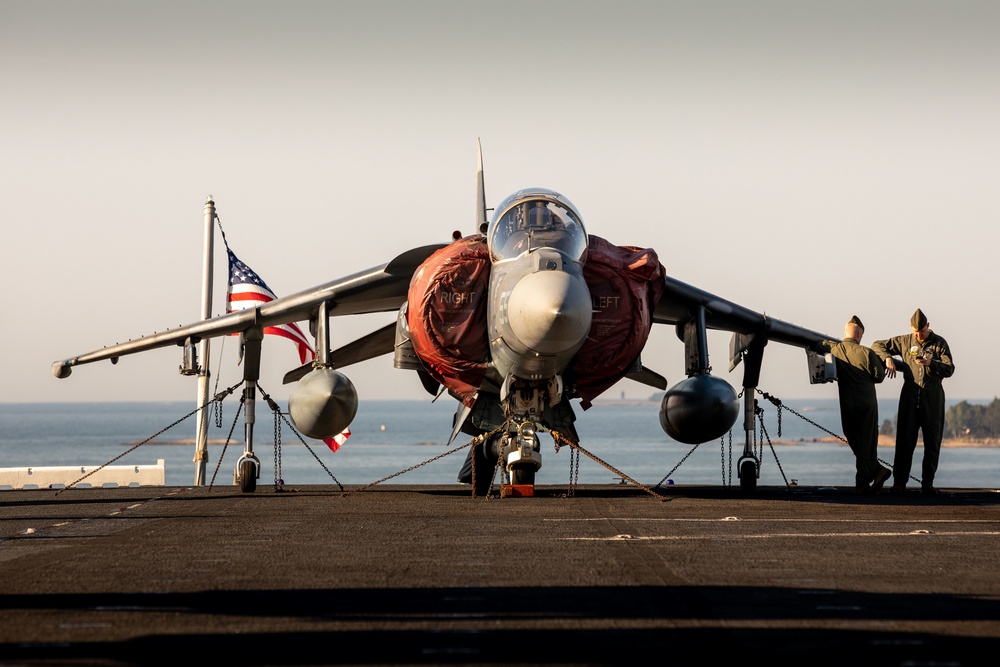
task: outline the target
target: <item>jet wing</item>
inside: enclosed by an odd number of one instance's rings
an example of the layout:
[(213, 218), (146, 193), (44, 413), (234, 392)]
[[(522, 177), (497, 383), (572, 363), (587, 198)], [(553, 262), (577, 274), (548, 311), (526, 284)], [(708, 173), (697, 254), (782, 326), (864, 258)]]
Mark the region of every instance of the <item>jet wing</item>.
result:
[[(331, 350), (329, 368), (338, 369), (392, 352), (395, 347), (396, 322), (394, 321), (377, 330), (351, 342), (335, 350)], [(313, 369), (313, 362), (309, 362), (285, 374), (282, 384), (288, 384), (298, 381)]]
[(646, 385), (658, 389), (663, 390), (667, 388), (668, 384), (666, 378), (652, 370), (642, 366), (638, 371), (626, 373), (626, 378)]
[(746, 350), (752, 340), (762, 338), (764, 342), (773, 341), (810, 350), (815, 344), (825, 340), (840, 340), (837, 336), (828, 335), (767, 316), (668, 276), (665, 280), (665, 289), (654, 309), (653, 318), (654, 323), (683, 325), (694, 319), (699, 308), (704, 309), (705, 325), (708, 329), (731, 331), (735, 334), (730, 353), (731, 369), (738, 361), (741, 353)]
[(423, 261), (445, 244), (436, 244), (415, 248), (404, 252), (385, 264), (287, 296), (276, 299), (255, 309), (248, 309), (222, 315), (54, 362), (51, 367), (56, 377), (67, 377), (74, 366), (109, 359), (115, 364), (120, 356), (173, 345), (182, 346), (189, 339), (195, 340), (218, 337), (243, 332), (255, 327), (273, 326), (312, 319), (317, 315), (320, 305), (326, 302), (329, 315), (348, 315), (392, 311), (398, 309), (406, 299), (411, 277)]

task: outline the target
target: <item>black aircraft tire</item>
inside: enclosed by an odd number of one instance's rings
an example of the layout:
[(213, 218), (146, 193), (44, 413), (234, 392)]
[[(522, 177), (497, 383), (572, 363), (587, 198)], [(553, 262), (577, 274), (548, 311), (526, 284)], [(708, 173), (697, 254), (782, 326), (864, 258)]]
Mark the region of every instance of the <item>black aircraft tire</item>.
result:
[(253, 493), (256, 489), (256, 465), (251, 459), (245, 459), (240, 463), (239, 476), (239, 485), (242, 493)]
[(482, 447), (476, 447), (475, 452), (475, 465), (476, 465), (474, 478), (475, 486), (475, 494), (478, 496), (484, 496), (488, 494), (492, 486), (494, 476), (496, 472), (496, 460), (490, 458), (482, 452)]
[(757, 473), (755, 460), (747, 459), (740, 464), (740, 482), (741, 492), (745, 495), (750, 495), (755, 492), (757, 484)]
[(515, 485), (534, 485), (535, 479), (535, 469), (531, 467), (515, 466), (510, 470), (511, 483)]
[(494, 467), (486, 465), (486, 461), (482, 461), (483, 465), (477, 467), (475, 479), (475, 492), (477, 496), (484, 496), (488, 494), (492, 486), (493, 480)]
[(459, 483), (470, 485), (473, 481), (473, 457), (475, 466), (475, 494), (480, 497), (488, 494), (492, 486), (496, 472), (497, 457), (494, 453), (493, 441), (489, 440), (472, 448), (469, 453), (458, 476)]

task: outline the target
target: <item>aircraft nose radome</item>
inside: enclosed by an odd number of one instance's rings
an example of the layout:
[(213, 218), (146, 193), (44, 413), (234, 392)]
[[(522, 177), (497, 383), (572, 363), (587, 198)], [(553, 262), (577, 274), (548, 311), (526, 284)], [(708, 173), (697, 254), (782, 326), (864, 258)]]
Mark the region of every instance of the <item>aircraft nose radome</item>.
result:
[(508, 314), (511, 330), (523, 345), (538, 353), (553, 354), (572, 349), (583, 341), (590, 329), (592, 313), (592, 304), (589, 289), (581, 277), (561, 271), (539, 271), (523, 277), (512, 290), (508, 302)]

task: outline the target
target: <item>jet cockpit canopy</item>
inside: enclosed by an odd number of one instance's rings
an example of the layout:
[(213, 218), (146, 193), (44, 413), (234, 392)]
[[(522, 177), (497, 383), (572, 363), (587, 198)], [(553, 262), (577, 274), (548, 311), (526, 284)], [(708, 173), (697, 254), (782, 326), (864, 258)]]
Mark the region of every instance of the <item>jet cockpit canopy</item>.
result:
[(514, 258), (531, 249), (545, 247), (557, 249), (570, 259), (580, 263), (584, 263), (589, 241), (581, 217), (572, 203), (557, 192), (542, 188), (522, 189), (508, 197), (495, 209), (487, 239), (493, 262)]

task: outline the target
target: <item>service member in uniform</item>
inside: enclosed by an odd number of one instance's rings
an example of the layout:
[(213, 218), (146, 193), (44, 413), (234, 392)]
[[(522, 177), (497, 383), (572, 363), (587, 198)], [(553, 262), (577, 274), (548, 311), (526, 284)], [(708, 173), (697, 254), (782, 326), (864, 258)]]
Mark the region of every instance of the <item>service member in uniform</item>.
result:
[(836, 361), (837, 378), (842, 426), (845, 437), (856, 458), (856, 471), (855, 486), (857, 494), (877, 494), (891, 474), (889, 469), (879, 464), (877, 454), (879, 422), (877, 398), (875, 384), (882, 382), (886, 373), (884, 363), (871, 349), (860, 344), (864, 331), (863, 323), (856, 315), (845, 326), (844, 339), (839, 342), (828, 340), (817, 345), (816, 352), (832, 354)]
[(923, 450), (921, 487), (924, 494), (938, 494), (933, 484), (939, 461), (945, 414), (945, 394), (941, 380), (951, 377), (955, 370), (949, 346), (945, 339), (930, 329), (928, 320), (919, 307), (910, 319), (911, 333), (873, 342), (872, 348), (879, 357), (885, 361), (887, 377), (894, 378), (897, 369), (903, 372), (904, 379), (900, 394), (897, 417), (896, 436), (891, 493), (904, 493), (909, 477), (919, 429), (923, 435)]

